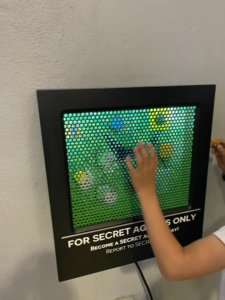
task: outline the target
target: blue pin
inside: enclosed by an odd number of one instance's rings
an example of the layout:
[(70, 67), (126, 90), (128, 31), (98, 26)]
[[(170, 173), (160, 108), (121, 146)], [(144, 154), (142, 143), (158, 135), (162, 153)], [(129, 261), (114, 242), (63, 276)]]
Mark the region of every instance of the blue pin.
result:
[(108, 123), (111, 129), (113, 129), (117, 131), (124, 127), (123, 120), (124, 119), (119, 116), (117, 114), (116, 116), (112, 116), (112, 118), (110, 118), (109, 123)]
[(76, 138), (76, 130), (77, 130), (75, 125), (74, 124), (70, 127), (72, 128), (70, 129), (72, 133), (71, 137), (74, 138)]

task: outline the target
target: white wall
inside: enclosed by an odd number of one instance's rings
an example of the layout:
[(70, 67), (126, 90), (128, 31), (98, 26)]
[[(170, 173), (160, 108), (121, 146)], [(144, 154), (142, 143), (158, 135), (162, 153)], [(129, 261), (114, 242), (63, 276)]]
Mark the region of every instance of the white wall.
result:
[[(224, 1), (196, 0), (183, 1), (179, 0), (91, 0), (87, 1), (73, 0), (36, 0), (0, 0), (0, 130), (1, 134), (0, 155), (0, 184), (1, 188), (0, 225), (0, 299), (15, 300), (59, 300), (63, 299), (68, 300), (112, 300), (125, 294), (133, 294), (136, 300), (146, 299), (141, 282), (133, 265), (115, 269), (61, 283), (57, 283), (57, 276), (46, 178), (36, 95), (36, 89), (111, 87), (205, 84), (217, 83), (217, 88), (213, 128), (213, 137), (224, 137), (225, 93), (225, 41), (224, 36), (225, 20), (224, 15), (225, 5)], [(191, 299), (208, 300), (216, 300), (220, 273), (184, 282), (168, 282), (161, 277), (154, 259), (140, 263), (143, 269), (156, 300), (187, 300)], [(225, 223), (225, 187), (221, 181), (219, 172), (215, 165), (215, 161), (210, 159), (204, 230), (204, 234), (209, 234)]]

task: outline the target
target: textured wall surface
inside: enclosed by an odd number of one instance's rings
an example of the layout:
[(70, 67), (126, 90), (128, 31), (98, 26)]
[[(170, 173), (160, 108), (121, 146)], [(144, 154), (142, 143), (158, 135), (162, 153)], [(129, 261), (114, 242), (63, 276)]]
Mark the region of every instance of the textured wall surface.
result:
[[(146, 86), (204, 84), (217, 84), (217, 89), (213, 127), (213, 137), (225, 137), (224, 128), (225, 102), (225, 41), (224, 36), (225, 20), (224, 15), (225, 5), (224, 1), (196, 0), (183, 1), (177, 0), (168, 1), (164, 0), (91, 0), (87, 1), (73, 0), (60, 1), (56, 0), (0, 0), (0, 92), (0, 221), (1, 234), (0, 239), (0, 299), (9, 300), (62, 300), (111, 300), (126, 295), (133, 295), (135, 300), (145, 300), (146, 296), (134, 265), (127, 266), (64, 282), (58, 284), (57, 277), (49, 203), (36, 95), (36, 89)], [(161, 277), (154, 259), (142, 262), (141, 265), (156, 300), (190, 300), (217, 300), (220, 273), (193, 280), (182, 282), (169, 282)], [(214, 159), (210, 157), (204, 229), (204, 235), (209, 234), (225, 223), (225, 186), (221, 183), (220, 173), (216, 167)]]

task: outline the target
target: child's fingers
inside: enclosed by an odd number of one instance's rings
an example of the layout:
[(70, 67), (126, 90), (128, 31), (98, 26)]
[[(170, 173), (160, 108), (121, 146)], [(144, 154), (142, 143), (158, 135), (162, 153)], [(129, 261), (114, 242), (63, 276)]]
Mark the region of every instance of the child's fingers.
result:
[(156, 156), (155, 152), (151, 143), (147, 143), (149, 144), (147, 145), (150, 152), (150, 158), (156, 160)]
[(143, 159), (147, 159), (149, 157), (148, 154), (148, 153), (145, 146), (143, 142), (139, 142), (139, 144), (141, 151), (142, 157)]
[(218, 141), (224, 148), (225, 146), (225, 140), (221, 139), (218, 139)]
[(137, 161), (137, 165), (140, 165), (142, 161), (141, 155), (139, 150), (137, 146), (135, 146), (134, 149), (134, 153)]
[(216, 153), (216, 151), (215, 147), (212, 147), (211, 149), (211, 153), (214, 154)]
[(216, 154), (217, 150), (217, 146), (213, 146), (215, 145), (211, 146), (211, 152), (214, 154)]
[(131, 160), (129, 156), (127, 156), (126, 159), (126, 164), (130, 174), (134, 171), (134, 170)]
[(221, 146), (223, 145), (218, 145), (217, 148), (218, 155), (220, 155), (225, 156), (225, 148), (223, 147)]

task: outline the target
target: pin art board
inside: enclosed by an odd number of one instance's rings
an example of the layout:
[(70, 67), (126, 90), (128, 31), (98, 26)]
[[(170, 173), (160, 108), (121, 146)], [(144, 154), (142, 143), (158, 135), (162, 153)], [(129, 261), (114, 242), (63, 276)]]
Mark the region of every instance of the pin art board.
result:
[(201, 86), (100, 89), (72, 90), (45, 90), (37, 91), (51, 208), (59, 279), (60, 281), (81, 276), (149, 258), (153, 256), (146, 233), (139, 201), (133, 188), (124, 158), (129, 154), (135, 166), (136, 163), (132, 148), (140, 141), (152, 143), (158, 157), (158, 167), (155, 187), (161, 208), (168, 224), (182, 244), (187, 244), (201, 237), (203, 219), (209, 148), (214, 100), (215, 85)]

